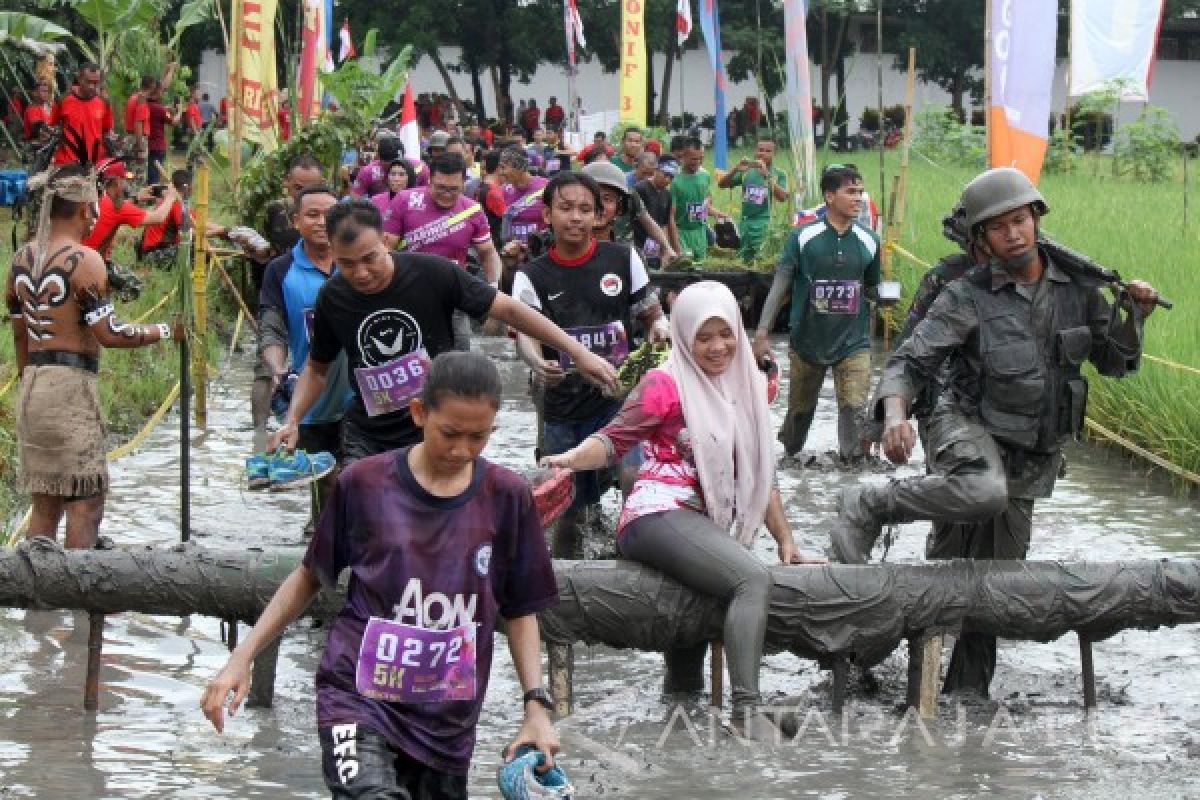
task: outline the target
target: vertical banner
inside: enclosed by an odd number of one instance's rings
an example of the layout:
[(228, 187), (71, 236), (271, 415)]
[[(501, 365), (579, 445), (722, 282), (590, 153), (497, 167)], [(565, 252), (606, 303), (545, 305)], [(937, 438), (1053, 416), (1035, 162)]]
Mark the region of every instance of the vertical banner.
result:
[(1036, 0), (990, 0), (991, 24), (987, 43), (990, 58), (988, 123), (991, 167), (1011, 166), (1023, 171), (1034, 183), (1038, 181), (1047, 143), (1055, 62), (1057, 4)]
[(620, 94), (619, 114), (621, 122), (642, 125), (646, 124), (647, 84), (647, 66), (646, 59), (643, 0), (621, 0), (621, 33)]
[(717, 168), (726, 169), (728, 165), (727, 125), (725, 107), (726, 74), (721, 52), (719, 12), (716, 0), (700, 0), (699, 14), (702, 33), (705, 41), (715, 81), (714, 86), (715, 111), (714, 118), (714, 164)]
[(328, 47), (324, 21), (325, 5), (324, 0), (304, 0), (303, 25), (301, 33), (301, 48), (297, 79), (297, 85), (299, 98), (297, 107), (302, 121), (308, 121), (319, 113), (320, 101), (320, 90), (318, 84), (318, 72), (325, 66), (325, 58)]
[(1071, 57), (1069, 68), (1069, 94), (1076, 96), (1103, 89), (1113, 81), (1121, 81), (1126, 85), (1121, 99), (1136, 101), (1148, 101), (1150, 81), (1159, 29), (1163, 12), (1163, 0), (1072, 0), (1070, 21)]
[[(230, 34), (232, 41), (228, 51), (235, 54), (235, 69), (231, 72), (233, 83), (231, 94), (243, 124), (242, 138), (259, 143), (265, 150), (272, 150), (276, 145), (276, 113), (278, 101), (274, 31), (277, 0), (242, 0), (234, 6), (240, 6), (240, 13), (232, 14)], [(231, 147), (237, 148), (240, 143), (231, 141)]]
[(805, 0), (784, 0), (785, 41), (786, 45), (785, 86), (789, 144), (794, 162), (794, 187), (801, 207), (812, 204), (817, 196), (815, 165), (815, 140), (812, 119), (812, 99), (809, 55), (807, 47), (806, 18), (807, 12)]

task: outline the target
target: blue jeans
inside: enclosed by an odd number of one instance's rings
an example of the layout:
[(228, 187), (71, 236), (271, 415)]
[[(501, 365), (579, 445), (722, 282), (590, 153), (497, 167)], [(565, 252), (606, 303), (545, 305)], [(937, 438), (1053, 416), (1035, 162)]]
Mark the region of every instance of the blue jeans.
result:
[[(621, 404), (615, 401), (611, 406), (595, 416), (582, 421), (558, 422), (548, 420), (544, 422), (543, 455), (557, 455), (572, 449), (592, 434), (602, 429), (616, 414)], [(575, 472), (575, 497), (568, 512), (577, 511), (589, 505), (598, 503), (603, 492), (618, 482), (617, 470), (611, 468), (599, 470)], [(636, 467), (642, 462), (640, 446), (630, 451), (620, 462), (621, 466)]]

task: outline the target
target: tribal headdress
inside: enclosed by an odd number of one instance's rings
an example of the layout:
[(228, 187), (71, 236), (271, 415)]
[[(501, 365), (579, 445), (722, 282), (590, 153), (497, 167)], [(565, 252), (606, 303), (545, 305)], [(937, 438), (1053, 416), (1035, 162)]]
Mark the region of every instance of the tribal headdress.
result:
[(99, 200), (98, 175), (95, 162), (99, 152), (99, 142), (89, 154), (81, 136), (69, 128), (65, 128), (62, 135), (66, 145), (74, 154), (78, 163), (50, 167), (29, 179), (28, 186), (29, 190), (42, 192), (39, 215), (34, 240), (36, 250), (31, 275), (35, 281), (41, 277), (47, 252), (50, 227), (50, 211), (54, 197), (60, 197), (73, 202), (97, 205)]

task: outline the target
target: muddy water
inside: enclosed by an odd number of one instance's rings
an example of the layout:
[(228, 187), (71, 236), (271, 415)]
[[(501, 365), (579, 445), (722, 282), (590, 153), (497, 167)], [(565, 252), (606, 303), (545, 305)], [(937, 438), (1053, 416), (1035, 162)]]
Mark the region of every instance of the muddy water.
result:
[[(1003, 646), (991, 703), (943, 698), (939, 718), (923, 725), (894, 711), (904, 695), (905, 654), (898, 652), (874, 671), (877, 687), (855, 683), (846, 714), (829, 713), (828, 674), (789, 655), (768, 656), (762, 676), (768, 696), (794, 698), (805, 724), (801, 737), (776, 749), (750, 751), (726, 737), (703, 708), (660, 703), (660, 657), (650, 654), (577, 647), (575, 679), (579, 712), (560, 728), (567, 754), (563, 761), (581, 796), (727, 798), (826, 797), (1200, 797), (1200, 637), (1186, 629), (1123, 633), (1095, 647), (1100, 708), (1089, 715), (1082, 713), (1077, 646), (1072, 636), (1050, 644), (1014, 643)], [(81, 713), (85, 639), (74, 632), (72, 614), (2, 611), (0, 623), (0, 798), (323, 798), (313, 717), (311, 680), (323, 641), (320, 631), (297, 625), (283, 639), (275, 708), (243, 712), (218, 736), (196, 710), (201, 688), (226, 658), (218, 621), (197, 617), (183, 620), (132, 614), (108, 619), (100, 709), (94, 716)], [(1199, 555), (1197, 506), (1103, 450), (1075, 446), (1069, 474), (1050, 501), (1039, 503), (1031, 558), (1115, 560)], [(246, 494), (238, 489), (240, 460), (252, 441), (247, 425), (248, 357), (236, 356), (211, 399), (209, 433), (194, 435), (193, 535), (212, 548), (301, 548), (307, 494)], [(166, 544), (178, 538), (177, 424), (169, 418), (141, 451), (114, 466), (114, 491), (104, 529), (121, 543)], [(885, 473), (789, 468), (779, 478), (801, 546), (820, 549), (838, 489), (850, 481), (887, 479)], [(493, 776), (500, 750), (518, 722), (517, 686), (505, 648), (499, 647), (470, 783), (472, 797), (496, 797)], [(524, 375), (502, 341), (482, 340), (479, 346), (496, 355), (508, 378), (507, 401), (487, 454), (519, 468), (531, 462), (533, 419), (523, 392)], [(809, 445), (818, 452), (835, 447), (835, 423), (828, 385)], [(915, 561), (923, 551), (924, 528), (914, 524), (903, 529), (888, 558)], [(764, 536), (756, 550), (768, 561), (774, 552)]]

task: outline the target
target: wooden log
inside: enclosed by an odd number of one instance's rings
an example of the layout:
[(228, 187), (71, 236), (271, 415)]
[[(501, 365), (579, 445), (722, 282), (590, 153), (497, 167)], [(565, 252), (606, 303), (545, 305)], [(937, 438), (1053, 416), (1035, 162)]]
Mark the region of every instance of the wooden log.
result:
[[(789, 651), (804, 658), (847, 657), (862, 667), (880, 662), (903, 639), (927, 633), (973, 631), (1016, 640), (1050, 641), (1074, 630), (1097, 642), (1127, 628), (1151, 629), (1200, 621), (1200, 562), (1187, 559), (1106, 563), (951, 561), (921, 564), (773, 566), (766, 645), (767, 652)], [(183, 544), (170, 549), (66, 550), (43, 538), (0, 551), (0, 607), (76, 609), (105, 614), (133, 611), (172, 616), (199, 614), (220, 618), (256, 619), (280, 583), (297, 564), (300, 553), (221, 552)], [(580, 642), (654, 651), (691, 646), (720, 638), (723, 613), (719, 602), (692, 592), (655, 571), (627, 561), (554, 562), (561, 602), (539, 615), (544, 641), (558, 646)], [(337, 592), (322, 592), (307, 613), (329, 618), (342, 606)]]

